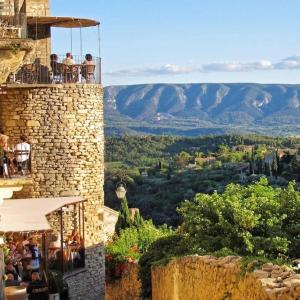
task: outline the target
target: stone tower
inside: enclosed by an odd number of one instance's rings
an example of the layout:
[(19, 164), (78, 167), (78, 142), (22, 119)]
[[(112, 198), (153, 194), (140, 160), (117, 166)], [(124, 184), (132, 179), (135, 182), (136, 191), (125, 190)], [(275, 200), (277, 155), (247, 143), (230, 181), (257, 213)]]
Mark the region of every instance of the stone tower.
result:
[[(62, 82), (56, 83), (22, 82), (6, 84), (5, 93), (0, 93), (0, 123), (5, 129), (13, 144), (17, 143), (21, 133), (27, 135), (32, 148), (31, 159), (31, 168), (32, 184), (25, 186), (23, 190), (15, 194), (15, 198), (46, 198), (64, 196), (81, 196), (86, 200), (85, 207), (85, 247), (86, 267), (77, 273), (69, 274), (65, 277), (70, 289), (71, 299), (78, 300), (89, 300), (104, 299), (104, 258), (102, 233), (103, 221), (104, 194), (103, 190), (104, 178), (104, 136), (103, 113), (103, 89), (100, 82), (87, 83), (83, 82)], [(28, 24), (27, 29), (29, 39), (36, 39), (34, 55), (42, 59), (50, 54), (50, 30), (52, 23), (49, 11), (49, 0), (25, 0)], [(32, 21), (29, 16), (35, 16), (37, 10), (40, 17)], [(31, 58), (27, 56), (26, 63)], [(87, 19), (83, 19), (89, 24)], [(90, 20), (93, 25), (94, 20)]]

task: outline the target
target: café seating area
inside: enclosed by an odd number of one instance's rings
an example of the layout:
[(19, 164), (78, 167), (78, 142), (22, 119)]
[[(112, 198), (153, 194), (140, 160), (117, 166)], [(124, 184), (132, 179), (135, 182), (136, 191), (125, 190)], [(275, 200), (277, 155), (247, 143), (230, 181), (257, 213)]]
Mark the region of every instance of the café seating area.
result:
[[(51, 84), (74, 83), (88, 84), (93, 83), (101, 84), (101, 62), (100, 58), (95, 58), (88, 54), (84, 56), (70, 56), (73, 58), (66, 58), (66, 56), (52, 54), (48, 57), (42, 58), (37, 58), (32, 62), (25, 63), (16, 73), (9, 76), (7, 83), (14, 84)], [(86, 57), (91, 58), (87, 61)]]

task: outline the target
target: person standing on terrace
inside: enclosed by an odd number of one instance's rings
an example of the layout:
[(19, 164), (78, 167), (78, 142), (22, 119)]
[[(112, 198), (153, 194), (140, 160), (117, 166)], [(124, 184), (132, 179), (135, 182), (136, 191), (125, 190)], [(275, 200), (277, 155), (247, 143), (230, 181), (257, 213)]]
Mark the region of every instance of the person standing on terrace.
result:
[(74, 65), (75, 63), (72, 57), (72, 54), (68, 52), (67, 54), (66, 52), (66, 58), (63, 59), (62, 63), (66, 65)]
[(48, 300), (49, 298), (49, 292), (47, 284), (43, 281), (42, 281), (40, 277), (39, 272), (35, 271), (33, 271), (31, 277), (32, 281), (29, 284), (27, 288), (28, 299), (31, 300)]
[(16, 163), (17, 165), (18, 171), (22, 173), (22, 175), (25, 175), (28, 168), (29, 159), (30, 155), (30, 145), (27, 141), (27, 137), (24, 135), (23, 134), (20, 138), (20, 143), (19, 143), (16, 145), (14, 150)]
[(0, 147), (4, 148), (3, 149), (3, 150), (7, 150), (8, 148), (8, 142), (9, 138), (6, 134), (5, 136), (5, 132), (3, 128), (0, 128)]

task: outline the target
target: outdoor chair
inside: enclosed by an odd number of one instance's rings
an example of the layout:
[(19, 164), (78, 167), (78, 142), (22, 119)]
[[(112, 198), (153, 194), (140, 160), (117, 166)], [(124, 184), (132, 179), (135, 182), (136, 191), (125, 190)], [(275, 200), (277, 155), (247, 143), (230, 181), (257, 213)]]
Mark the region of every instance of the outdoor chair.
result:
[(78, 82), (79, 66), (75, 65), (69, 65), (63, 64), (63, 79), (64, 83), (74, 83)]
[(85, 78), (87, 83), (89, 83), (94, 82), (95, 84), (95, 70), (96, 66), (94, 65), (83, 65), (82, 68), (82, 76)]
[(38, 67), (36, 64), (32, 63), (30, 64), (23, 65), (21, 69), (17, 75), (18, 79), (22, 80), (21, 81), (21, 82), (28, 83), (37, 83), (38, 81)]
[(27, 174), (29, 171), (29, 165), (30, 155), (30, 151), (26, 150), (15, 150), (14, 153), (15, 157), (20, 156), (24, 156), (29, 158), (24, 162), (17, 162), (17, 166), (18, 172), (21, 172), (23, 176), (24, 175), (28, 175)]
[(50, 65), (52, 70), (51, 76), (52, 78), (52, 83), (61, 83), (63, 79), (63, 64), (59, 63), (55, 61), (51, 61)]

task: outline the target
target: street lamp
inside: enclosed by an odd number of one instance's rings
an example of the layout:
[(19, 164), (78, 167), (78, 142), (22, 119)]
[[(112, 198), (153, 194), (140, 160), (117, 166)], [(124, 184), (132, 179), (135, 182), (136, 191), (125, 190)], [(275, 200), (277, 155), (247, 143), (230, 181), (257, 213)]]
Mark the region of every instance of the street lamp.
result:
[(116, 190), (115, 190), (117, 197), (119, 200), (123, 200), (125, 198), (127, 190), (126, 189), (126, 184), (123, 182), (119, 182), (116, 186)]

